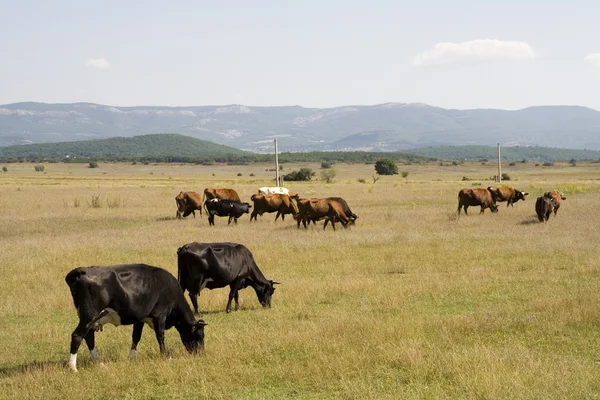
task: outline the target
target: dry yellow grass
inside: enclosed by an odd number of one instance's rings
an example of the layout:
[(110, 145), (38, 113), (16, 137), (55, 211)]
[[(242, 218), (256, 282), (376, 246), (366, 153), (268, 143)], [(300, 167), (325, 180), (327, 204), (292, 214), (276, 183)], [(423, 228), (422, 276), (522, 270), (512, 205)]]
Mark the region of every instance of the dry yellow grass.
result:
[[(385, 177), (372, 185), (373, 165), (335, 164), (335, 182), (290, 183), (290, 189), (310, 197), (343, 196), (360, 219), (352, 230), (297, 229), (293, 220), (273, 222), (273, 213), (251, 224), (245, 216), (236, 226), (227, 226), (225, 218), (217, 219), (215, 228), (209, 228), (205, 216), (175, 221), (175, 196), (182, 190), (201, 190), (206, 187), (234, 187), (245, 200), (260, 186), (269, 185), (267, 165), (221, 166), (101, 164), (96, 170), (83, 165), (46, 164), (44, 173), (35, 172), (32, 164), (11, 164), (0, 177), (0, 321), (0, 398), (9, 398), (405, 398), (600, 398), (600, 297), (599, 164), (579, 162), (577, 166), (559, 165), (549, 168), (529, 164), (503, 169), (517, 181), (506, 182), (530, 193), (528, 200), (507, 209), (503, 203), (498, 214), (479, 215), (475, 207), (469, 217), (456, 217), (458, 189), (476, 184), (487, 187), (496, 167), (474, 163), (455, 166), (405, 165), (398, 169), (409, 172), (408, 178)], [(191, 241), (234, 241), (248, 246), (266, 277), (282, 282), (273, 297), (273, 309), (262, 310), (251, 288), (240, 292), (241, 311), (224, 314), (228, 289), (203, 292), (199, 300), (206, 322), (206, 352), (196, 358), (186, 354), (175, 331), (167, 331), (166, 341), (173, 358), (162, 359), (153, 334), (146, 328), (135, 363), (128, 359), (132, 328), (108, 326), (96, 339), (105, 367), (93, 364), (84, 345), (80, 350), (78, 375), (66, 371), (70, 335), (78, 320), (64, 277), (73, 267), (139, 262), (160, 266), (176, 274), (176, 249)], [(567, 199), (557, 215), (546, 224), (538, 224), (534, 211), (535, 198), (551, 188), (564, 191)], [(285, 173), (300, 166), (285, 164)], [(90, 207), (96, 197), (102, 207)]]

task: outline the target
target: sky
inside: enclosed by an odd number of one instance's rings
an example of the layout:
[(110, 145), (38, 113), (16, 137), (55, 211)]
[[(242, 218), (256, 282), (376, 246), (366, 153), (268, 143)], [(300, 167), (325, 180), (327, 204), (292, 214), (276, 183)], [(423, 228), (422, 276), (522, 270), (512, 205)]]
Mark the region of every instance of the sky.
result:
[(479, 108), (517, 109), (538, 105), (580, 105), (600, 110), (600, 1), (474, 0), (399, 0), (207, 1), (202, 0), (142, 1), (28, 1), (0, 0), (0, 104), (28, 101), (55, 103), (90, 102), (117, 106), (153, 105), (174, 106), (241, 104), (257, 106), (299, 105), (306, 107), (325, 107), (418, 102), (446, 108), (464, 109)]

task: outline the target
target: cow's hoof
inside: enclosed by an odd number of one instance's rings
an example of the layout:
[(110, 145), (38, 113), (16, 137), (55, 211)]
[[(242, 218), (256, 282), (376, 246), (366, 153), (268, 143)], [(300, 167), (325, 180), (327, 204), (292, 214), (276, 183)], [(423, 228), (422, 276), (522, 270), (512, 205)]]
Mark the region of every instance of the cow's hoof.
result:
[(231, 311), (231, 309), (226, 309), (226, 313), (230, 313)]

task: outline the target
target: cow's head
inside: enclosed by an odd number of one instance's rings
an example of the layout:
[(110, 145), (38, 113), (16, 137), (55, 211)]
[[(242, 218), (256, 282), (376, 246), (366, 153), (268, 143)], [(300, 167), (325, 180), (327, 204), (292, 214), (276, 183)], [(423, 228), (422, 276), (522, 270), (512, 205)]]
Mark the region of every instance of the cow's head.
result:
[(279, 282), (275, 282), (270, 279), (267, 284), (266, 284), (261, 288), (257, 290), (258, 299), (261, 305), (265, 308), (271, 308), (271, 299), (275, 289), (274, 285), (279, 284)]
[(499, 205), (492, 203), (489, 207), (492, 212), (494, 213), (498, 212), (498, 206)]
[(181, 337), (182, 342), (188, 352), (192, 353), (196, 353), (198, 350), (202, 350), (204, 347), (204, 328), (207, 324), (202, 320), (198, 320), (193, 324), (189, 330), (182, 330), (179, 332)]
[(245, 213), (249, 213), (251, 208), (253, 206), (246, 202), (245, 202), (241, 204), (242, 211)]
[(526, 196), (529, 194), (529, 193), (521, 191), (516, 191), (515, 194), (515, 201), (521, 200), (525, 201)]

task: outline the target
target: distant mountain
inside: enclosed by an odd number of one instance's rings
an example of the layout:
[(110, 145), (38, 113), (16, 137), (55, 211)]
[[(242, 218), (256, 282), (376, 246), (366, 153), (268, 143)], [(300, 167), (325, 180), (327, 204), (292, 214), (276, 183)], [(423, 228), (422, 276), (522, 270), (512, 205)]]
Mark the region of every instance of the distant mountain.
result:
[(86, 103), (64, 104), (30, 103), (0, 105), (0, 145), (88, 140), (121, 136), (127, 137), (145, 134), (172, 132), (252, 151), (272, 151), (274, 137), (279, 137), (280, 151), (353, 150), (394, 151), (435, 146), (462, 145), (494, 145), (499, 142), (504, 146), (537, 146), (600, 150), (600, 112), (589, 108), (574, 106), (542, 106), (513, 111), (487, 109), (459, 110), (445, 109), (418, 103), (392, 103), (370, 106), (349, 106), (321, 109), (295, 106), (287, 107), (253, 107), (240, 105), (189, 107), (117, 107)]
[(99, 159), (160, 159), (165, 158), (190, 159), (196, 159), (204, 157), (235, 156), (252, 156), (253, 153), (243, 151), (235, 148), (176, 134), (154, 134), (125, 138), (121, 137), (98, 140), (91, 140), (71, 142), (17, 145), (0, 147), (0, 159), (47, 159), (58, 160), (70, 158)]

